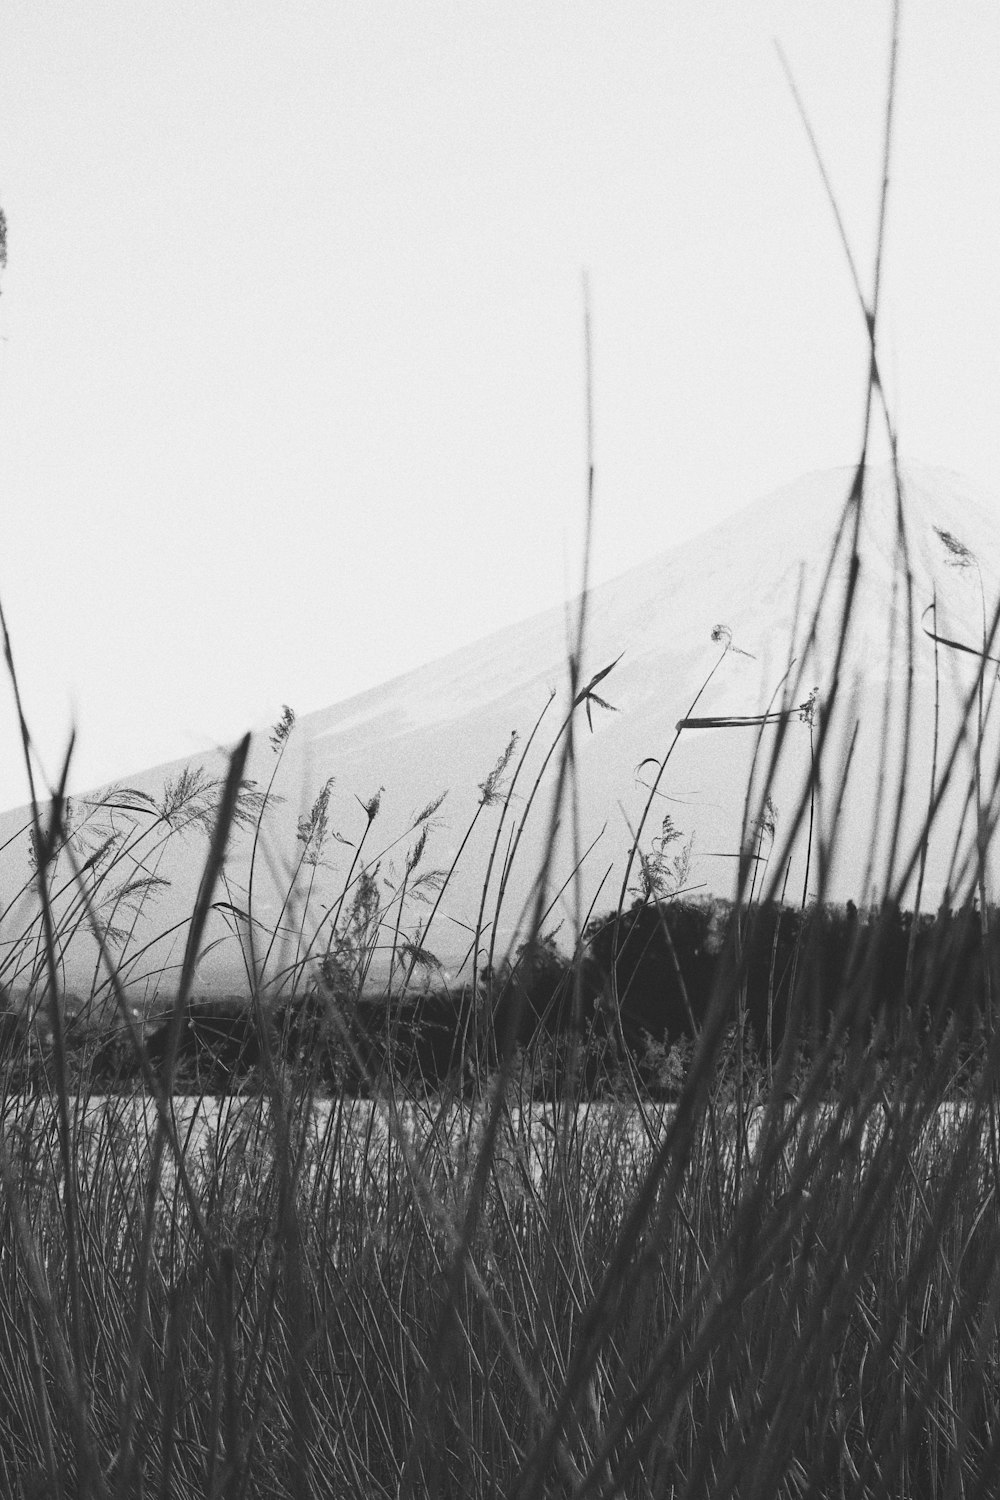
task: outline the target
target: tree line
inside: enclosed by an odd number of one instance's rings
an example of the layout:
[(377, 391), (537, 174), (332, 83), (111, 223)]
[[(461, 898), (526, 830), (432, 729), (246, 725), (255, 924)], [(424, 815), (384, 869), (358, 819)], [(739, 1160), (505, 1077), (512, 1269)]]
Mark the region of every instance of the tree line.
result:
[[(706, 1021), (718, 1012), (748, 1054), (772, 1065), (787, 1044), (806, 1056), (836, 1027), (843, 1043), (919, 1059), (956, 1035), (959, 1056), (971, 1067), (989, 1038), (1000, 981), (1000, 940), (993, 910), (984, 924), (976, 905), (916, 915), (890, 902), (861, 911), (852, 903), (794, 908), (771, 902), (736, 911), (728, 901), (675, 899), (668, 902), (636, 901), (631, 908), (592, 921), (573, 955), (562, 953), (552, 935), (522, 947), (514, 957), (472, 987), (428, 984), (421, 993), (359, 994), (341, 965), (321, 971), (307, 992), (286, 1002), (250, 1004), (245, 997), (193, 998), (176, 1018), (169, 1010), (149, 1013), (139, 1021), (148, 1062), (178, 1092), (224, 1093), (253, 1086), (270, 1064), (328, 1091), (365, 1096), (394, 1084), (432, 1093), (450, 1087), (469, 1095), (481, 1091), (505, 1054), (530, 1059), (532, 1092), (550, 1097), (575, 1068), (577, 1085), (595, 1096), (638, 1084), (654, 1096), (668, 1097), (683, 1075), (683, 1064)], [(95, 1091), (134, 1089), (141, 1076), (134, 1042), (123, 1023), (96, 1027), (85, 1020), (86, 1008), (70, 1006), (65, 1021), (70, 1064), (79, 1088)], [(0, 1049), (31, 1078), (44, 1078), (51, 1044), (41, 1009), (32, 1020), (11, 1005), (0, 1013)]]

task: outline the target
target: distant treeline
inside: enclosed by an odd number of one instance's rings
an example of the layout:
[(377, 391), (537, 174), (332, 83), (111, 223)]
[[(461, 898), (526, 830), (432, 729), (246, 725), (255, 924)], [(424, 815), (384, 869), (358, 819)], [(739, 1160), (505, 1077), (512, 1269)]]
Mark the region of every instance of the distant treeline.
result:
[[(683, 1062), (706, 1019), (718, 1015), (749, 1053), (773, 1064), (785, 1042), (806, 1057), (837, 1025), (843, 1045), (876, 1046), (888, 1056), (925, 1057), (954, 1035), (958, 1060), (970, 1069), (981, 1056), (1000, 989), (1000, 936), (994, 908), (985, 925), (974, 906), (915, 917), (891, 903), (863, 911), (854, 906), (815, 905), (803, 911), (771, 902), (736, 912), (727, 901), (642, 903), (590, 923), (577, 956), (565, 956), (551, 938), (522, 947), (515, 959), (483, 978), (476, 989), (428, 986), (422, 994), (359, 996), (340, 967), (292, 1002), (251, 1005), (245, 997), (189, 1001), (173, 1033), (168, 1012), (137, 1018), (149, 1064), (179, 1092), (223, 1093), (255, 1086), (268, 1062), (327, 1091), (366, 1096), (393, 1083), (434, 1093), (448, 1086), (470, 1095), (483, 1088), (507, 1045), (529, 1060), (534, 1094), (557, 1093), (571, 1065), (583, 1089), (596, 1094), (616, 1091), (627, 1077), (655, 1097), (669, 1097), (683, 1077)], [(84, 1007), (67, 1005), (65, 1021), (70, 1066), (78, 1089), (98, 1091), (133, 1089), (142, 1077), (134, 1043), (121, 1022), (95, 1027)], [(41, 1010), (32, 1022), (11, 1005), (0, 1013), (0, 1049), (30, 1084), (46, 1076), (52, 1041)]]
[(774, 1058), (787, 1036), (808, 1051), (837, 1024), (848, 1037), (891, 1050), (906, 1042), (922, 1048), (939, 1046), (951, 1027), (969, 1044), (986, 1032), (988, 1000), (995, 1004), (1000, 976), (1000, 932), (994, 908), (985, 925), (976, 907), (947, 908), (918, 916), (890, 902), (861, 912), (851, 901), (842, 906), (815, 904), (803, 910), (767, 902), (736, 914), (728, 902), (673, 902), (659, 907), (638, 902), (629, 912), (600, 920), (588, 929), (587, 962), (596, 980), (597, 1004), (617, 1011), (626, 1046), (638, 1052), (645, 1034), (673, 1042), (695, 1034), (708, 1016), (715, 996), (726, 1004), (731, 1020), (742, 1020), (747, 1038), (764, 1057)]

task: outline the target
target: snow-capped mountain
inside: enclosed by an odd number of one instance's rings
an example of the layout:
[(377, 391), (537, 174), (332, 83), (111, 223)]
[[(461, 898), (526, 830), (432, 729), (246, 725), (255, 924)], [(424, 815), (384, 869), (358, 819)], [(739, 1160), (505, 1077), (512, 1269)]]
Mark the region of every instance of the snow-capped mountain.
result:
[[(640, 851), (675, 858), (691, 839), (687, 885), (731, 893), (745, 829), (747, 784), (759, 732), (754, 724), (675, 726), (682, 720), (742, 719), (786, 709), (782, 762), (771, 789), (774, 829), (759, 840), (760, 872), (800, 900), (805, 882), (805, 826), (789, 857), (781, 852), (818, 737), (820, 705), (829, 704), (851, 554), (854, 511), (845, 507), (854, 473), (846, 469), (811, 475), (751, 505), (711, 530), (591, 590), (580, 687), (614, 663), (574, 715), (576, 844), (569, 797), (564, 805), (550, 882), (554, 903), (546, 925), (570, 937), (576, 919), (570, 886), (559, 894), (581, 852), (582, 913), (607, 911), (619, 900), (629, 849), (664, 757), (669, 756), (639, 838)], [(258, 960), (277, 926), (283, 933), (267, 960), (269, 975), (304, 952), (319, 925), (315, 954), (329, 937), (324, 911), (344, 921), (358, 884), (337, 907), (349, 870), (376, 864), (386, 953), (429, 916), (438, 893), (427, 873), (455, 866), (423, 943), (453, 972), (473, 943), (482, 905), (481, 950), (488, 948), (501, 873), (543, 763), (567, 711), (567, 638), (577, 605), (548, 611), (344, 702), (297, 719), (279, 756), (264, 732), (253, 743), (246, 775), (272, 796), (255, 843), (250, 822), (235, 833), (219, 898), (233, 909), (212, 913), (210, 938), (226, 938), (201, 961), (200, 984), (232, 989), (243, 984), (249, 901)], [(911, 668), (914, 702), (899, 859), (908, 854), (930, 787), (937, 697), (938, 775), (955, 730), (957, 704), (974, 680), (976, 658), (931, 638), (937, 601), (937, 635), (976, 648), (1000, 592), (1000, 524), (952, 473), (909, 466), (903, 472), (903, 512), (911, 585), (909, 605), (892, 470), (868, 469), (860, 512), (858, 570), (827, 755), (821, 767), (808, 890), (820, 879), (820, 846), (837, 798), (837, 776), (857, 728), (828, 893), (861, 901), (886, 887), (887, 827), (894, 822), (903, 709)], [(90, 870), (102, 921), (111, 925), (133, 981), (179, 961), (208, 840), (196, 827), (163, 840), (165, 797), (210, 800), (205, 787), (226, 772), (222, 754), (152, 768), (127, 778), (115, 794), (73, 800), (72, 813), (81, 860), (113, 836), (122, 862), (108, 875), (109, 853)], [(497, 957), (514, 937), (548, 840), (557, 751), (528, 810), (498, 915)], [(8, 946), (30, 921), (30, 898), (13, 899), (29, 873), (24, 810), (0, 816), (0, 869)], [(945, 883), (972, 759), (966, 753), (928, 858), (924, 903), (937, 902)], [(98, 954), (83, 923), (66, 951), (69, 983), (88, 986)], [(322, 851), (302, 840), (318, 793), (331, 780)], [(809, 626), (840, 522), (846, 525), (810, 645)], [(427, 846), (408, 877), (402, 919), (393, 898), (423, 827)], [(482, 787), (516, 731), (518, 743), (485, 806)], [(775, 742), (773, 725), (760, 736), (757, 783)], [(170, 884), (120, 891), (126, 872)], [(667, 814), (682, 837), (664, 847), (654, 844)], [(915, 621), (912, 662), (906, 653), (907, 608)], [(384, 787), (371, 828), (363, 805)], [(417, 817), (444, 792), (444, 801), (421, 823)], [(122, 851), (137, 838), (135, 871)], [(508, 807), (502, 799), (524, 752)], [(985, 782), (997, 758), (993, 751), (983, 758)], [(639, 863), (634, 860), (628, 886), (638, 886)], [(63, 855), (55, 884), (69, 872)]]

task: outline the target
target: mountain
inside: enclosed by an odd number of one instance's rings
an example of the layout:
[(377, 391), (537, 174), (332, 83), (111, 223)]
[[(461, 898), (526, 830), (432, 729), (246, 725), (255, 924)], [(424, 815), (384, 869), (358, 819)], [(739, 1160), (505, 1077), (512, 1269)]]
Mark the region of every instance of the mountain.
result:
[[(759, 841), (761, 877), (785, 880), (788, 900), (803, 897), (808, 818), (786, 861), (780, 856), (818, 737), (820, 707), (830, 703), (840, 615), (850, 570), (850, 535), (842, 540), (810, 647), (807, 629), (854, 476), (846, 469), (813, 474), (753, 504), (706, 532), (591, 590), (581, 685), (611, 666), (573, 720), (584, 914), (612, 909), (619, 898), (628, 852), (660, 764), (676, 738), (639, 840), (643, 853), (654, 855), (666, 814), (682, 836), (661, 849), (671, 859), (691, 840), (687, 886), (731, 894), (743, 835), (745, 798), (758, 732), (756, 725), (675, 726), (683, 719), (741, 719), (786, 707), (782, 762), (771, 789), (775, 831)], [(235, 833), (219, 898), (231, 907), (211, 914), (209, 940), (224, 939), (201, 960), (198, 987), (237, 988), (243, 983), (250, 900), (258, 959), (275, 927), (283, 934), (266, 961), (269, 976), (303, 953), (323, 911), (334, 910), (369, 818), (362, 805), (384, 788), (355, 870), (380, 856), (374, 886), (383, 901), (382, 956), (432, 910), (434, 883), (420, 878), (459, 859), (423, 944), (453, 973), (472, 943), (493, 839), (501, 831), (484, 912), (492, 918), (503, 860), (567, 707), (567, 623), (575, 606), (545, 612), (330, 708), (299, 717), (278, 756), (266, 733), (254, 739), (246, 774), (261, 792), (275, 779), (256, 845), (250, 825)], [(886, 888), (887, 826), (894, 822), (908, 666), (905, 644), (907, 593), (897, 534), (897, 505), (892, 470), (870, 467), (865, 476), (858, 545), (860, 568), (816, 806), (807, 890), (819, 881), (822, 837), (836, 799), (838, 771), (857, 728), (828, 894), (861, 901)], [(1000, 526), (955, 474), (910, 465), (903, 470), (903, 510), (912, 583), (914, 709), (910, 756), (903, 780), (903, 854), (908, 854), (930, 787), (937, 696), (940, 767), (976, 670), (975, 656), (931, 640), (929, 606), (937, 598), (937, 635), (976, 647), (1000, 590)], [(71, 805), (76, 850), (86, 860), (110, 837), (117, 842), (87, 873), (133, 984), (148, 987), (179, 958), (207, 846), (204, 816), (163, 842), (168, 827), (205, 812), (227, 764), (221, 752), (152, 768)], [(24, 980), (29, 949), (17, 941), (32, 919), (31, 895), (16, 896), (30, 869), (23, 808), (0, 816), (0, 888), (4, 896), (5, 981)], [(547, 841), (555, 754), (526, 820), (497, 924), (497, 958), (514, 937)], [(966, 751), (941, 830), (930, 844), (923, 904), (941, 898), (972, 761)], [(98, 946), (82, 922), (64, 957), (70, 987), (89, 987)], [(293, 874), (307, 846), (296, 836), (330, 777), (322, 855)], [(508, 811), (480, 790), (516, 730), (519, 740), (498, 786), (505, 789), (530, 739)], [(427, 847), (411, 875), (399, 933), (391, 893), (425, 824)], [(550, 886), (555, 894), (573, 869), (571, 818), (564, 814)], [(545, 926), (570, 938), (575, 920), (570, 890), (556, 900)], [(778, 732), (773, 725), (761, 731), (758, 766), (766, 763)], [(123, 885), (124, 875), (169, 882), (154, 889)], [(67, 933), (81, 914), (61, 898)], [(70, 873), (65, 853), (56, 865), (55, 886)], [(414, 820), (444, 792), (444, 801), (417, 827)], [(314, 954), (329, 940), (329, 922), (320, 926)], [(339, 913), (342, 927), (357, 883)]]

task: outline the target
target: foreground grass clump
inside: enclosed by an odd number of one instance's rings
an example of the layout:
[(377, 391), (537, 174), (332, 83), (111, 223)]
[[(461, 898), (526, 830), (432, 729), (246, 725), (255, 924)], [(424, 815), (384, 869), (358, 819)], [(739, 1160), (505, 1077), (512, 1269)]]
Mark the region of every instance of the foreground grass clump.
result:
[[(57, 1111), (49, 1098), (8, 1098), (0, 1237), (2, 1466), (5, 1493), (283, 1494), (863, 1494), (948, 1495), (991, 1475), (1000, 1414), (998, 1143), (985, 1094), (997, 1059), (991, 1054), (966, 1104), (948, 1110), (949, 1063), (902, 1087), (872, 1053), (836, 1104), (820, 1099), (821, 1069), (797, 1076), (798, 1099), (776, 1099), (762, 1070), (740, 1070), (732, 1039), (712, 1057), (696, 1051), (679, 1105), (643, 1107), (636, 1102), (530, 1105), (511, 1086), (482, 1100), (286, 1101), (282, 1131), (267, 1096), (179, 1101), (173, 1113), (179, 1153), (157, 1165), (155, 1107), (137, 1098), (78, 1103), (71, 1122), (78, 1284), (72, 1284)], [(83, 1360), (68, 1379), (48, 1341), (76, 1324)]]

